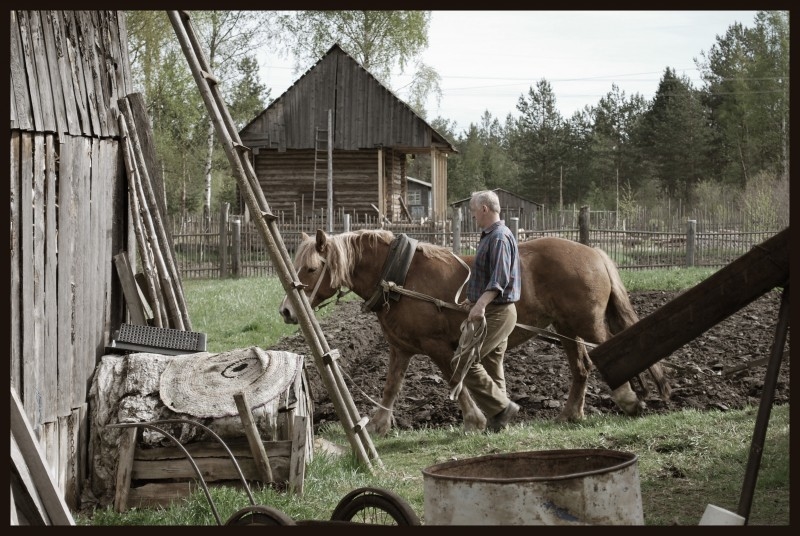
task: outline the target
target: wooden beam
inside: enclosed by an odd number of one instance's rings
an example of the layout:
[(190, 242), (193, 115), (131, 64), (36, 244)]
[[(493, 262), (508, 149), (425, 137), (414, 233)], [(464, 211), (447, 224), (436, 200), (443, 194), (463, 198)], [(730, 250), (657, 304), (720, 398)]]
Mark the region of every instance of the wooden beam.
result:
[(755, 247), (748, 252), (697, 285), (589, 352), (589, 356), (597, 367), (601, 375), (611, 388), (615, 389), (663, 358), (772, 289), (776, 287), (788, 285), (789, 280), (789, 227)]
[(302, 498), (304, 489), (304, 474), (306, 462), (307, 420), (306, 416), (298, 415), (294, 417), (293, 429), (292, 446), (290, 459), (289, 474), (289, 492)]
[(257, 469), (264, 483), (270, 483), (274, 481), (273, 475), (269, 460), (262, 442), (251, 411), (247, 396), (245, 392), (234, 394), (234, 398), (244, 428)]
[(23, 410), (22, 404), (14, 388), (11, 387), (10, 421), (11, 439), (15, 441), (18, 446), (22, 459), (30, 474), (35, 490), (52, 525), (75, 525), (72, 515), (62, 497), (58, 494), (56, 485), (31, 427)]
[(127, 307), (130, 317), (131, 324), (143, 325), (147, 325), (145, 313), (143, 304), (140, 298), (137, 282), (131, 268), (126, 252), (123, 251), (113, 257), (115, 264), (116, 270), (120, 280)]

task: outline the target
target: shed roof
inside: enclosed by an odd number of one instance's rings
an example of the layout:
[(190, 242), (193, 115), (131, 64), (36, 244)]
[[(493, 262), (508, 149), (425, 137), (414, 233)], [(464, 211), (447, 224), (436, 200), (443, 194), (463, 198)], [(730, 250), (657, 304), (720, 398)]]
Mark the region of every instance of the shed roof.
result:
[(333, 111), (334, 149), (353, 150), (385, 146), (409, 153), (422, 152), (436, 146), (442, 152), (458, 152), (452, 143), (423, 119), (407, 104), (379, 81), (338, 45), (334, 44), (323, 57), (239, 132), (243, 142), (252, 148), (307, 149), (316, 147), (316, 128), (328, 128), (328, 109)]

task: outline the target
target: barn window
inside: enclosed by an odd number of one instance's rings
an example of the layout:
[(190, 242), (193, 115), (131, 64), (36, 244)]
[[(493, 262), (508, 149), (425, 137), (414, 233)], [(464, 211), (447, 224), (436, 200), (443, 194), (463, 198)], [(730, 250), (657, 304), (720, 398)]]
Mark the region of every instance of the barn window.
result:
[(421, 190), (409, 190), (407, 193), (407, 205), (421, 205), (422, 203), (421, 194)]

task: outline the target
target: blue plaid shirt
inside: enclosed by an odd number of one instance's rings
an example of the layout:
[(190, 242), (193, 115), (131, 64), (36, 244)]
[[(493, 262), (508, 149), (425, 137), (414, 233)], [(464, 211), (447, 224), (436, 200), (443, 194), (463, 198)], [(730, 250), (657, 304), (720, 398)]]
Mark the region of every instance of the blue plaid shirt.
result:
[(477, 248), (474, 266), (468, 283), (467, 296), (470, 302), (476, 302), (486, 290), (498, 290), (500, 293), (491, 303), (506, 303), (519, 301), (521, 289), (519, 256), (516, 239), (510, 229), (505, 226), (504, 220), (499, 220), (483, 231)]

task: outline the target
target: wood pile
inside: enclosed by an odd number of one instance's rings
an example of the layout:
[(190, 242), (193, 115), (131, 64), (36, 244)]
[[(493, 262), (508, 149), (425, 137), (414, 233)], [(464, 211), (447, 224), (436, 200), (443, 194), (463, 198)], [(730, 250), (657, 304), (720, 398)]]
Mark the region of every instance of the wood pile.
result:
[[(145, 322), (153, 326), (188, 331), (192, 330), (179, 272), (177, 268), (172, 238), (165, 223), (166, 205), (163, 186), (156, 162), (151, 130), (141, 94), (131, 94), (118, 101), (120, 111), (117, 117), (128, 180), (131, 214), (138, 254), (142, 267), (142, 274), (134, 275), (131, 261), (124, 253), (114, 258), (133, 323)], [(139, 287), (142, 281), (144, 288)]]

